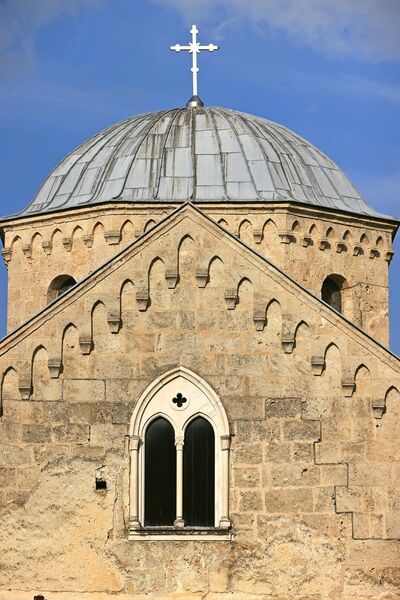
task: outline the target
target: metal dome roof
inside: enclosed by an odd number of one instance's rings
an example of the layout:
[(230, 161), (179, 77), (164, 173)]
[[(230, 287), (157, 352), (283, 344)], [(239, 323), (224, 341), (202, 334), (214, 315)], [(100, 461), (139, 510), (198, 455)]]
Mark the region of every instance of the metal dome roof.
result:
[(210, 107), (176, 109), (138, 115), (111, 126), (89, 139), (68, 155), (47, 178), (31, 203), (18, 216), (24, 216), (93, 205), (106, 202), (195, 202), (292, 201), (310, 205), (376, 217), (384, 217), (369, 206), (339, 167), (310, 143), (281, 125), (258, 117), (223, 108)]

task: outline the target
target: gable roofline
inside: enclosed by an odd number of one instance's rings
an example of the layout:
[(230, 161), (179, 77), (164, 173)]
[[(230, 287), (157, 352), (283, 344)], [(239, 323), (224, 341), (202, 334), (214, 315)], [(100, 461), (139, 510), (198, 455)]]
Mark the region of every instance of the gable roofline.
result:
[[(19, 342), (17, 338), (37, 322), (37, 329), (48, 316), (52, 316), (52, 310), (57, 306), (62, 312), (64, 305), (68, 306), (71, 299), (80, 290), (100, 273), (105, 270), (111, 265), (118, 262), (124, 255), (128, 255), (131, 250), (135, 249), (145, 241), (161, 231), (164, 227), (182, 213), (189, 209), (214, 228), (222, 232), (235, 245), (244, 249), (254, 257), (270, 267), (280, 276), (300, 290), (308, 297), (322, 306), (324, 310), (328, 311), (328, 315), (333, 316), (341, 322), (349, 326), (351, 330), (370, 342), (387, 356), (396, 360), (400, 365), (400, 358), (377, 340), (343, 315), (334, 309), (275, 264), (267, 258), (252, 248), (218, 223), (191, 202), (185, 202), (161, 219), (156, 225), (108, 259), (85, 277), (79, 281), (64, 294), (47, 305), (5, 336), (0, 342), (0, 356), (7, 352), (9, 344)], [(31, 331), (27, 331), (28, 336)]]

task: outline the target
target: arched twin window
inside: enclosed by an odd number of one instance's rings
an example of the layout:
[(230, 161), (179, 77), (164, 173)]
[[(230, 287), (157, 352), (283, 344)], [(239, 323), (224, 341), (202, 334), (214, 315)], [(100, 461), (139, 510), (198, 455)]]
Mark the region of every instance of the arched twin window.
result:
[[(214, 527), (215, 489), (215, 439), (213, 427), (204, 417), (197, 416), (186, 426), (183, 445), (183, 523), (187, 526), (203, 526)], [(176, 518), (176, 454), (174, 428), (169, 421), (162, 417), (156, 417), (147, 428), (145, 436), (144, 499), (144, 526), (174, 526)]]
[(132, 417), (130, 429), (130, 539), (164, 539), (168, 536), (193, 539), (198, 535), (212, 539), (230, 539), (230, 527), (228, 503), (229, 443), (230, 439), (227, 417), (220, 401), (210, 387), (202, 380), (186, 369), (180, 368), (169, 372), (152, 384), (140, 399)]

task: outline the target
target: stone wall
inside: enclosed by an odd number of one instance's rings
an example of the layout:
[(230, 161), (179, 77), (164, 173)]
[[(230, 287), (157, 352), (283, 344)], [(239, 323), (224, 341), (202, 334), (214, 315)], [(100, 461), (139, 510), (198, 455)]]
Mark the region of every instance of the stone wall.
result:
[[(334, 273), (345, 278), (343, 312), (349, 319), (385, 345), (389, 344), (388, 317), (388, 266), (393, 254), (392, 243), (393, 225), (341, 214), (272, 204), (265, 205), (220, 207), (206, 204), (203, 210), (224, 227), (273, 262), (320, 298), (323, 280)], [(171, 210), (170, 206), (121, 207), (117, 205), (37, 217), (3, 225), (5, 244), (3, 255), (8, 265), (9, 279), (8, 332), (46, 306), (49, 285), (56, 276), (66, 274), (80, 280), (150, 228)]]
[[(191, 207), (186, 207), (0, 344), (0, 374), (3, 414), (0, 424), (2, 552), (0, 579), (0, 600), (31, 600), (38, 593), (48, 600), (163, 599), (300, 600), (395, 600), (400, 595), (400, 447), (400, 369), (398, 360), (217, 227)], [(157, 376), (178, 365), (183, 365), (203, 378), (219, 395), (227, 413), (232, 435), (230, 471), (230, 512), (235, 541), (201, 542), (127, 541), (129, 480), (128, 425), (138, 397)], [(107, 490), (95, 490), (96, 475), (107, 481)]]

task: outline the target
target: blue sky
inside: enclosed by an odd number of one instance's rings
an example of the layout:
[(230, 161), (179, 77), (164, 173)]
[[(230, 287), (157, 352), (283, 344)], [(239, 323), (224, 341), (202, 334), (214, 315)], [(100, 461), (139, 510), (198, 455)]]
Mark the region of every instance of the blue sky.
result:
[[(0, 215), (14, 213), (29, 202), (48, 173), (71, 149), (107, 125), (137, 113), (184, 105), (192, 93), (189, 55), (169, 52), (169, 45), (188, 42), (191, 22), (198, 24), (201, 43), (216, 42), (222, 47), (218, 53), (204, 53), (200, 58), (199, 93), (206, 104), (224, 106), (259, 115), (284, 124), (315, 144), (339, 164), (377, 210), (399, 217), (400, 169), (400, 1), (392, 0), (206, 0), (0, 0)], [(400, 251), (391, 264), (391, 349), (400, 355)], [(5, 332), (6, 270), (0, 265), (0, 334)], [(395, 247), (400, 250), (400, 235)]]

